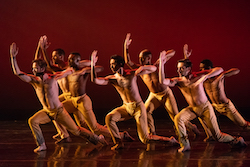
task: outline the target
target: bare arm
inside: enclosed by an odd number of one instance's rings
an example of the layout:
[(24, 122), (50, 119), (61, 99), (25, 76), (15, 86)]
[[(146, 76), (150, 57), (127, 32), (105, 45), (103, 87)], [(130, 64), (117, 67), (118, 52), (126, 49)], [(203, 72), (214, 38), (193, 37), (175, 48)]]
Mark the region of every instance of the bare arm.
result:
[(53, 71), (51, 72), (56, 73), (57, 71), (61, 71), (63, 69), (59, 69), (59, 68), (52, 65), (51, 64), (49, 58), (48, 59), (47, 48), (49, 47), (50, 43), (49, 44), (48, 39), (46, 35), (45, 35), (41, 37), (40, 38), (39, 42), (40, 46), (40, 52), (42, 53), (43, 57), (43, 58), (45, 61), (48, 67), (48, 70)]
[(229, 77), (237, 74), (241, 71), (237, 68), (231, 68), (230, 70), (226, 71), (224, 71), (224, 76), (227, 77)]
[(91, 65), (91, 61), (89, 60), (81, 60), (79, 64), (79, 68), (90, 67)]
[(55, 75), (55, 78), (56, 80), (64, 78), (73, 73), (74, 71), (72, 67), (70, 67), (65, 70), (61, 72), (57, 72)]
[(20, 70), (18, 65), (17, 63), (16, 56), (18, 53), (18, 49), (15, 43), (12, 43), (10, 46), (10, 50), (11, 62), (13, 71), (15, 75), (16, 75), (22, 80), (26, 82), (28, 82), (32, 81), (32, 78), (25, 73)]
[[(165, 52), (165, 55), (163, 57), (163, 61), (166, 62), (172, 57), (175, 55), (175, 51), (173, 49), (171, 50), (165, 51), (165, 50), (160, 53), (160, 54), (164, 52)], [(160, 57), (154, 64), (156, 66), (158, 66), (160, 61)]]
[(211, 78), (220, 74), (224, 71), (223, 70), (221, 67), (217, 67), (213, 68), (210, 72), (203, 76), (195, 82), (194, 86), (200, 85), (199, 84), (204, 82), (206, 79)]
[(97, 51), (93, 51), (91, 57), (91, 81), (99, 85), (107, 85), (109, 82), (109, 80), (105, 78), (97, 78), (95, 69), (95, 65), (98, 59), (97, 56)]
[(124, 44), (124, 57), (125, 63), (130, 67), (128, 68), (134, 69), (140, 67), (137, 65), (132, 61), (131, 61), (128, 49), (129, 49), (129, 45), (131, 44), (132, 40), (131, 38), (130, 40), (131, 34), (129, 33), (127, 33), (126, 38)]
[(190, 55), (191, 57), (192, 50), (190, 51), (188, 51), (188, 46), (186, 43), (183, 48), (184, 57), (185, 59), (189, 59)]
[(156, 71), (157, 69), (157, 67), (152, 65), (143, 65), (145, 66), (141, 66), (135, 71), (135, 75), (137, 76), (151, 73)]
[(166, 62), (164, 59), (165, 53), (166, 52), (161, 52), (159, 60), (159, 82), (162, 84), (169, 86), (175, 86), (176, 82), (177, 84), (176, 80), (172, 80), (168, 78), (165, 78), (164, 66)]

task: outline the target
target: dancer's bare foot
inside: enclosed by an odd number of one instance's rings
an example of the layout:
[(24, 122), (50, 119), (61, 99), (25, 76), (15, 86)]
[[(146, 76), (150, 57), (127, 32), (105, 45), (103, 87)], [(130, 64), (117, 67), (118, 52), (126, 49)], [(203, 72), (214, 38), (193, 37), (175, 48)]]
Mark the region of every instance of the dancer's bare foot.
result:
[(212, 142), (216, 140), (211, 136), (210, 136), (206, 138), (202, 141), (207, 142)]
[(47, 149), (45, 143), (43, 143), (35, 149), (34, 150), (35, 153), (42, 151), (45, 151)]
[(169, 142), (172, 146), (179, 146), (179, 142), (172, 136), (171, 135)]
[(71, 141), (73, 140), (69, 137), (61, 139), (60, 139), (55, 142), (55, 144), (69, 143), (73, 142)]
[(56, 140), (60, 140), (61, 138), (59, 134), (59, 133), (56, 134), (51, 137)]
[(122, 132), (122, 140), (124, 141), (126, 141), (131, 142), (136, 140), (131, 136), (130, 135), (127, 131), (123, 131), (125, 132)]
[(116, 144), (112, 147), (111, 146), (111, 150), (117, 150), (125, 148), (124, 147), (124, 146), (123, 142), (119, 142)]
[(100, 135), (98, 136), (98, 140), (101, 144), (106, 145), (110, 145), (108, 143), (105, 139), (103, 135)]
[(238, 137), (236, 138), (231, 142), (230, 143), (231, 147), (234, 148), (240, 148), (248, 146), (247, 145), (242, 137)]
[(191, 149), (190, 145), (189, 144), (182, 147), (179, 149), (178, 148), (178, 152), (181, 152), (190, 151)]

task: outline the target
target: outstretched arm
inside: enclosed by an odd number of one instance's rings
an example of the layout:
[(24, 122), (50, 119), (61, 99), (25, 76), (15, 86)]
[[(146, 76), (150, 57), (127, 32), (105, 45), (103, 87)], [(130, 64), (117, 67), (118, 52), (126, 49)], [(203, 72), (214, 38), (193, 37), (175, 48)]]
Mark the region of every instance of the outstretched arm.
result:
[(186, 43), (183, 48), (184, 57), (185, 59), (189, 59), (190, 55), (191, 57), (192, 50), (190, 51), (188, 51), (188, 46)]
[(226, 71), (223, 72), (225, 77), (229, 77), (237, 74), (241, 71), (237, 68), (231, 68), (230, 70)]
[(97, 51), (96, 50), (92, 52), (91, 59), (91, 81), (99, 85), (107, 85), (109, 82), (109, 80), (104, 78), (97, 78), (95, 68), (96, 63), (98, 59), (97, 55)]
[(55, 78), (56, 80), (64, 78), (73, 73), (74, 71), (72, 67), (70, 67), (65, 70), (61, 72), (57, 72), (55, 75)]
[(20, 70), (18, 65), (17, 62), (16, 57), (18, 53), (18, 49), (15, 43), (12, 43), (10, 46), (10, 50), (11, 62), (13, 71), (15, 75), (16, 75), (22, 80), (26, 82), (28, 82), (32, 81), (31, 77), (29, 76), (25, 73)]
[(156, 71), (157, 69), (157, 67), (152, 65), (143, 65), (145, 66), (141, 66), (135, 71), (135, 75), (137, 76), (151, 73)]
[(198, 86), (199, 84), (204, 82), (206, 79), (211, 78), (220, 74), (224, 71), (223, 70), (221, 67), (216, 67), (212, 69), (211, 69), (209, 73), (206, 74), (199, 79), (195, 82), (194, 86)]

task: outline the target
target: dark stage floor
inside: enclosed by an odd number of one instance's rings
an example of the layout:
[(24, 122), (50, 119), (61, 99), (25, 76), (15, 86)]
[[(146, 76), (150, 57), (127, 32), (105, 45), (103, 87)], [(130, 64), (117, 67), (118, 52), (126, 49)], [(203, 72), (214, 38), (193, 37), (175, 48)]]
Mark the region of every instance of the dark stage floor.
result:
[[(250, 133), (242, 130), (236, 126), (226, 118), (224, 119), (220, 119), (220, 126), (222, 131), (234, 135), (242, 135), (249, 146), (243, 149), (231, 149), (228, 144), (218, 143), (204, 143), (205, 134), (197, 120), (194, 121), (202, 132), (199, 138), (193, 139), (193, 134), (189, 133), (192, 150), (183, 154), (175, 151), (179, 148), (162, 144), (162, 143), (147, 145), (142, 144), (138, 139), (135, 127), (135, 124), (133, 120), (118, 123), (120, 130), (127, 130), (132, 136), (136, 138), (136, 142), (125, 142), (125, 149), (116, 152), (109, 149), (113, 145), (110, 139), (110, 145), (103, 147), (100, 145), (95, 146), (77, 137), (72, 136), (73, 142), (69, 144), (59, 145), (55, 145), (52, 136), (56, 133), (52, 123), (41, 126), (44, 134), (48, 150), (44, 151), (39, 154), (33, 153), (33, 150), (36, 146), (33, 140), (30, 129), (25, 121), (0, 121), (0, 167), (43, 167), (47, 166), (54, 167), (135, 167), (180, 167), (185, 166), (196, 167), (194, 166), (207, 167), (231, 167), (250, 166)], [(170, 136), (175, 135), (172, 126), (172, 124), (168, 119), (167, 122), (160, 120), (156, 120), (157, 131), (159, 135)]]

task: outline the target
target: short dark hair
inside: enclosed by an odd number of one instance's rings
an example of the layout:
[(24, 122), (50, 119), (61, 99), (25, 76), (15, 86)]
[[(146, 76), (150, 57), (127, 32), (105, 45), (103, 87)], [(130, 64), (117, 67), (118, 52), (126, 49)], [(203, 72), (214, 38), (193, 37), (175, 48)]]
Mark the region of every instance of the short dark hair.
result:
[(140, 54), (142, 54), (143, 57), (145, 57), (152, 54), (151, 51), (147, 50), (149, 49), (145, 49), (141, 51)]
[(125, 61), (123, 57), (118, 55), (113, 55), (109, 58), (112, 59), (114, 59), (116, 62), (117, 63), (121, 65), (123, 67), (124, 67)]
[[(76, 57), (80, 57), (81, 59), (81, 57), (80, 53), (76, 52), (71, 52), (70, 55), (74, 55), (70, 58), (72, 59)], [(68, 60), (69, 60), (69, 59), (68, 58)]]
[(205, 59), (200, 62), (201, 63), (205, 65), (204, 67), (206, 68), (204, 69), (213, 68), (213, 64), (211, 60), (207, 59)]
[(32, 65), (33, 63), (37, 63), (38, 64), (40, 68), (47, 68), (47, 62), (46, 64), (45, 60), (38, 58), (40, 59), (36, 59), (32, 61)]
[(60, 55), (65, 55), (65, 51), (63, 49), (59, 48), (52, 50), (55, 51)]
[(182, 59), (177, 61), (179, 62), (177, 63), (184, 63), (184, 66), (187, 67), (192, 67), (192, 61), (191, 63), (190, 59)]

